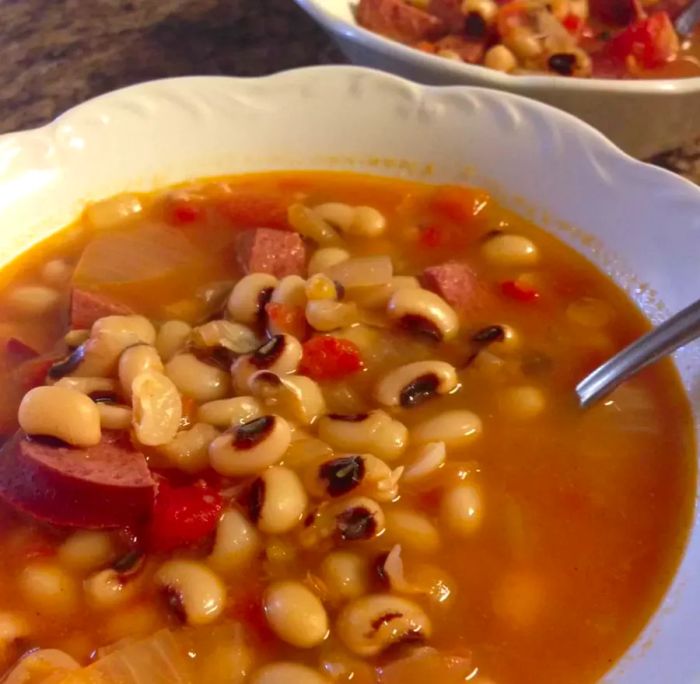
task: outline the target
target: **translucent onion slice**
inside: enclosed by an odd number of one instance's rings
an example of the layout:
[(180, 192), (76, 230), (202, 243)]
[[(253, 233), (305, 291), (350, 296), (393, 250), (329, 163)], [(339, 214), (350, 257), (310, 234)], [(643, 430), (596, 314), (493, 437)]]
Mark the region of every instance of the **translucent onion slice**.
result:
[(372, 256), (365, 257), (350, 258), (329, 268), (324, 272), (331, 278), (339, 282), (346, 288), (377, 286), (389, 284), (393, 275), (393, 266), (391, 260), (388, 256)]

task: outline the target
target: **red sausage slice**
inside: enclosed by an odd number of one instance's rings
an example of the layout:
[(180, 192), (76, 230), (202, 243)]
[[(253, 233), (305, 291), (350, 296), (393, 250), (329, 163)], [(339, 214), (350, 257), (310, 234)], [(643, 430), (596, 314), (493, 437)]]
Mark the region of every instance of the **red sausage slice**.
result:
[(480, 281), (474, 271), (466, 264), (458, 262), (446, 262), (439, 265), (426, 268), (423, 273), (421, 279), (423, 286), (437, 293), (464, 318), (480, 320), (493, 304), (493, 297)]
[(297, 233), (267, 228), (257, 228), (243, 231), (238, 237), (236, 243), (236, 251), (238, 260), (241, 267), (246, 273), (268, 273), (280, 278), (290, 275), (305, 275), (306, 250), (303, 241)]
[(111, 315), (126, 315), (134, 313), (130, 307), (115, 301), (104, 295), (80, 289), (74, 287), (71, 298), (71, 329), (90, 329), (95, 321), (103, 317)]
[(13, 506), (33, 517), (56, 525), (85, 528), (104, 528), (121, 527), (140, 523), (151, 515), (155, 492), (155, 484), (143, 455), (132, 448), (127, 438), (116, 433), (105, 434), (100, 444), (86, 449), (58, 446), (29, 438), (20, 430), (0, 449), (0, 496)]
[(445, 34), (446, 30), (445, 24), (441, 19), (413, 6), (402, 0), (360, 0), (357, 11), (357, 20), (360, 25), (370, 30), (405, 43), (414, 43), (425, 40), (434, 40)]

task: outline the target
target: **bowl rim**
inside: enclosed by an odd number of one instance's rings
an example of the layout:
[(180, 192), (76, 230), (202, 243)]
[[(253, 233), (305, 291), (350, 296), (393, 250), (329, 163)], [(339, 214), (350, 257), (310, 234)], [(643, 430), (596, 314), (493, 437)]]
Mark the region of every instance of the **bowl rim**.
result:
[[(378, 51), (385, 55), (397, 57), (416, 66), (437, 68), (457, 78), (472, 75), (491, 82), (493, 86), (501, 88), (517, 88), (538, 90), (553, 89), (564, 91), (619, 93), (659, 96), (670, 94), (685, 95), (700, 92), (700, 76), (668, 79), (613, 79), (573, 77), (568, 79), (553, 75), (514, 75), (502, 73), (484, 66), (453, 61), (421, 51), (385, 37), (362, 27), (355, 22), (350, 23), (328, 9), (326, 0), (295, 0), (296, 4), (328, 31), (342, 35), (366, 48)], [(341, 0), (349, 4), (349, 0)]]

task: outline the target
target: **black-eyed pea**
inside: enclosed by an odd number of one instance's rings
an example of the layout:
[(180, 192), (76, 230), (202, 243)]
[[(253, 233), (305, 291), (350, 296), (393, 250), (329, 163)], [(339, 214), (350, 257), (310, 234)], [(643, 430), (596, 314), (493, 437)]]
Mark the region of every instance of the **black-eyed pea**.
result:
[(259, 321), (264, 311), (265, 304), (269, 301), (274, 289), (278, 284), (278, 279), (272, 275), (263, 273), (252, 273), (241, 278), (230, 293), (227, 303), (227, 312), (235, 322), (246, 324), (253, 324)]
[(436, 360), (429, 360), (410, 363), (394, 369), (383, 376), (377, 383), (374, 390), (374, 397), (380, 403), (389, 407), (412, 408), (418, 406), (434, 396), (447, 394), (458, 389), (459, 383), (455, 367), (448, 363)]
[(156, 336), (155, 328), (146, 317), (135, 315), (122, 316), (116, 315), (100, 318), (93, 324), (89, 339), (74, 352), (73, 356), (77, 361), (76, 367), (71, 371), (72, 375), (81, 377), (110, 376), (116, 374), (119, 359), (123, 351), (129, 347), (138, 344), (154, 345)]
[(479, 488), (474, 483), (464, 482), (446, 490), (443, 494), (440, 505), (440, 519), (445, 528), (454, 535), (462, 537), (468, 537), (473, 535), (482, 524), (483, 512), (483, 503)]
[(368, 413), (356, 414), (329, 414), (320, 418), (318, 422), (318, 432), (319, 438), (339, 451), (360, 453), (368, 452), (384, 460), (390, 461), (399, 457), (404, 451), (408, 442), (408, 430), (400, 421), (392, 419), (387, 413), (381, 410), (376, 410)]
[(336, 247), (325, 247), (317, 250), (311, 257), (309, 261), (307, 272), (309, 276), (324, 272), (328, 269), (350, 258), (350, 253), (344, 249)]
[(231, 375), (235, 391), (239, 394), (244, 394), (248, 392), (248, 384), (252, 375), (261, 370), (267, 370), (280, 375), (295, 373), (302, 359), (303, 351), (301, 344), (293, 335), (281, 334), (273, 336), (265, 342), (253, 353), (241, 356), (231, 365)]
[(463, 0), (461, 7), (461, 13), (468, 17), (471, 14), (475, 14), (479, 16), (487, 26), (494, 22), (498, 13), (498, 4), (493, 0)]
[(547, 401), (544, 392), (538, 387), (531, 385), (521, 385), (502, 389), (499, 398), (499, 405), (504, 414), (509, 418), (520, 420), (528, 420), (536, 418), (544, 412), (547, 405)]
[(539, 262), (540, 256), (538, 248), (530, 239), (520, 235), (505, 233), (500, 233), (488, 238), (481, 247), (482, 254), (487, 261), (496, 266), (508, 268), (533, 266)]
[(168, 560), (159, 568), (154, 577), (156, 585), (161, 589), (168, 608), (184, 623), (195, 626), (211, 623), (217, 619), (225, 606), (226, 596), (226, 589), (218, 575), (206, 566), (196, 561), (184, 559)]
[(197, 421), (209, 424), (218, 428), (227, 428), (247, 422), (262, 415), (262, 409), (258, 401), (250, 396), (240, 396), (227, 399), (214, 400), (200, 405), (197, 411)]
[(312, 240), (321, 246), (333, 246), (339, 244), (341, 241), (337, 232), (332, 226), (313, 210), (299, 203), (295, 203), (289, 206), (287, 214), (288, 222), (299, 234)]
[(208, 452), (209, 446), (220, 434), (214, 426), (206, 423), (195, 423), (190, 429), (179, 431), (171, 441), (158, 447), (158, 451), (166, 460), (167, 465), (187, 473), (194, 474), (206, 469), (209, 465), (209, 456)]
[(100, 416), (101, 429), (112, 430), (128, 430), (133, 421), (133, 414), (132, 410), (129, 406), (111, 403), (112, 402), (97, 401), (97, 406)]
[(55, 382), (55, 386), (72, 389), (87, 395), (91, 395), (95, 393), (102, 395), (116, 395), (118, 390), (117, 382), (109, 378), (89, 377), (64, 377)]
[(249, 681), (248, 677), (252, 671), (254, 660), (254, 654), (251, 648), (246, 644), (242, 625), (238, 624), (222, 625), (212, 635), (212, 643), (203, 656), (198, 655), (195, 670), (196, 681), (208, 684), (242, 684)]
[(79, 572), (88, 572), (103, 567), (115, 558), (116, 552), (112, 536), (107, 532), (92, 530), (80, 530), (71, 534), (61, 545), (58, 550), (57, 557), (60, 563), (71, 570)]
[(19, 577), (19, 587), (21, 595), (29, 607), (40, 613), (44, 613), (52, 615), (66, 615), (73, 614), (80, 608), (80, 595), (78, 583), (74, 576), (67, 572), (55, 563), (44, 561), (36, 561), (28, 564), (21, 570)]
[(431, 554), (438, 550), (441, 544), (440, 534), (438, 530), (428, 517), (416, 511), (403, 508), (390, 507), (385, 511), (386, 527), (386, 536), (393, 542), (400, 545), (405, 549), (414, 551), (424, 554)]
[(289, 375), (285, 376), (264, 370), (255, 372), (250, 378), (248, 385), (252, 394), (266, 409), (285, 416), (301, 425), (310, 425), (317, 417), (325, 412), (325, 400), (318, 383), (306, 376)]
[(88, 340), (90, 336), (90, 330), (86, 329), (75, 329), (73, 330), (69, 330), (64, 336), (64, 341), (67, 347), (72, 350), (78, 347)]
[(307, 301), (306, 288), (306, 282), (300, 275), (290, 275), (282, 278), (273, 291), (270, 301), (273, 303), (280, 304), (291, 307), (304, 307)]
[(211, 466), (220, 474), (230, 477), (256, 474), (266, 468), (279, 462), (288, 448), (291, 441), (291, 430), (288, 422), (281, 417), (266, 415), (233, 428), (216, 438), (209, 446), (209, 457)]
[(482, 350), (486, 348), (498, 354), (505, 354), (517, 350), (521, 344), (520, 336), (512, 326), (506, 325), (492, 325), (481, 329), (472, 335), (471, 340), (477, 350)]
[(155, 347), (150, 345), (142, 344), (138, 344), (125, 349), (122, 353), (119, 360), (118, 371), (119, 381), (123, 392), (126, 397), (131, 397), (131, 385), (134, 379), (140, 374), (149, 370), (153, 370), (162, 374), (164, 368), (163, 364)]
[(364, 496), (352, 496), (342, 500), (322, 506), (308, 514), (304, 519), (303, 528), (299, 536), (300, 543), (305, 548), (313, 547), (323, 540), (333, 539), (338, 542), (355, 542), (372, 540), (385, 532), (385, 516), (381, 507), (376, 501)]
[(566, 312), (567, 319), (573, 323), (584, 328), (597, 329), (605, 327), (613, 318), (614, 312), (610, 304), (602, 300), (590, 297), (585, 297), (575, 301), (568, 305)]
[(95, 573), (86, 578), (83, 583), (83, 590), (88, 605), (95, 610), (112, 610), (131, 602), (139, 593), (143, 584), (141, 577), (127, 573), (121, 573), (113, 568), (106, 568)]
[(333, 450), (328, 444), (317, 438), (307, 436), (293, 440), (284, 456), (283, 464), (296, 470), (300, 470), (307, 467), (312, 463), (328, 459), (332, 456)]
[(482, 422), (476, 414), (467, 410), (450, 410), (424, 420), (412, 428), (410, 436), (412, 442), (418, 444), (441, 441), (445, 444), (447, 449), (463, 447), (471, 443), (482, 432)]
[(342, 302), (330, 299), (317, 299), (315, 300), (309, 300), (305, 309), (306, 320), (311, 327), (320, 332), (328, 332), (352, 325), (358, 322), (359, 318), (359, 312), (357, 306), (354, 302)]
[(313, 211), (324, 220), (349, 235), (355, 235), (367, 237), (377, 237), (385, 231), (387, 223), (383, 214), (373, 207), (365, 206), (352, 206), (341, 203), (327, 203), (315, 206)]
[(230, 375), (224, 370), (201, 360), (191, 353), (181, 353), (175, 355), (165, 366), (165, 373), (181, 393), (201, 403), (224, 398), (230, 393)]
[(170, 320), (163, 323), (160, 327), (157, 334), (155, 345), (161, 358), (164, 362), (168, 362), (175, 354), (184, 349), (188, 341), (193, 328), (186, 322), (178, 320)]
[(389, 318), (408, 331), (426, 335), (434, 339), (448, 341), (455, 338), (459, 330), (459, 320), (456, 312), (445, 300), (435, 293), (422, 288), (409, 288), (399, 288), (391, 297), (387, 305), (387, 313)]
[(55, 306), (58, 302), (60, 298), (60, 293), (55, 289), (41, 285), (24, 285), (15, 288), (9, 292), (6, 298), (6, 303), (11, 309), (14, 314), (23, 317), (33, 317), (43, 315)]
[(137, 440), (142, 444), (149, 446), (160, 446), (171, 442), (176, 436), (182, 416), (182, 402), (180, 394), (174, 382), (168, 376), (153, 370), (148, 370), (136, 376), (132, 382), (132, 424)]
[(307, 587), (299, 582), (291, 581), (283, 581), (271, 584), (265, 592), (263, 602), (266, 619), (271, 628), (280, 639), (299, 648), (311, 648), (323, 642), (329, 633), (328, 617), (325, 609), (319, 598)]
[(308, 489), (312, 495), (322, 498), (342, 496), (351, 492), (360, 493), (380, 502), (390, 502), (398, 496), (398, 486), (403, 470), (403, 466), (392, 470), (385, 462), (371, 454), (344, 455), (316, 464), (307, 471), (305, 480)]
[(250, 684), (332, 684), (331, 680), (308, 666), (292, 662), (279, 662), (277, 663), (267, 664), (255, 672), (250, 680)]
[(2, 611), (0, 614), (0, 653), (2, 653), (6, 647), (20, 640), (25, 639), (30, 636), (32, 630), (31, 625), (26, 616), (18, 612)]
[(390, 594), (371, 594), (351, 601), (341, 610), (336, 623), (336, 634), (349, 650), (362, 657), (372, 657), (378, 655), (392, 646), (405, 641), (413, 643), (431, 638), (432, 626), (429, 618), (420, 606), (414, 602), (404, 598)]
[(306, 492), (297, 474), (291, 469), (281, 466), (272, 466), (264, 470), (251, 486), (249, 504), (249, 512), (252, 520), (264, 534), (283, 534), (290, 531), (299, 524), (306, 508), (308, 500)]
[(29, 435), (54, 437), (76, 447), (88, 447), (97, 445), (101, 439), (100, 415), (96, 404), (84, 394), (74, 389), (54, 385), (37, 387), (31, 390), (23, 397), (18, 410), (18, 421), (21, 428)]
[(502, 43), (520, 60), (530, 60), (539, 57), (543, 51), (543, 47), (538, 37), (529, 27), (521, 26), (516, 26), (502, 36)]
[(320, 576), (331, 600), (336, 604), (357, 598), (368, 592), (369, 588), (370, 569), (367, 559), (360, 555), (349, 551), (333, 551), (325, 556), (320, 566)]
[(420, 446), (416, 451), (412, 458), (405, 466), (401, 478), (402, 483), (410, 484), (421, 481), (437, 472), (444, 464), (446, 460), (446, 448), (444, 442), (440, 441), (438, 442), (430, 442)]
[(218, 523), (213, 549), (207, 560), (212, 567), (226, 577), (231, 577), (237, 572), (251, 563), (257, 556), (261, 547), (260, 535), (254, 525), (237, 509), (232, 509), (223, 513)]

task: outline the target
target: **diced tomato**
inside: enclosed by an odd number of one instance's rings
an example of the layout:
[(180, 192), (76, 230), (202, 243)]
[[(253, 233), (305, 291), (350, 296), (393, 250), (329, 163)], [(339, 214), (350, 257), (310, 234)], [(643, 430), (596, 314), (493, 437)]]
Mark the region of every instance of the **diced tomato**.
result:
[(523, 283), (515, 281), (506, 281), (501, 284), (501, 291), (505, 296), (520, 302), (532, 302), (538, 299), (540, 295), (538, 291), (535, 288)]
[(291, 306), (272, 302), (265, 305), (265, 310), (269, 320), (274, 326), (276, 333), (287, 333), (299, 339), (305, 339), (307, 335), (307, 325), (304, 308), (299, 306)]
[(5, 344), (5, 349), (4, 360), (10, 368), (11, 367), (38, 357), (38, 352), (18, 338), (10, 337)]
[(610, 42), (609, 49), (612, 56), (619, 60), (626, 62), (632, 57), (640, 67), (650, 69), (661, 66), (676, 57), (680, 48), (680, 41), (667, 12), (656, 12), (645, 18), (639, 19), (630, 25)]
[(444, 246), (446, 236), (444, 231), (435, 225), (430, 225), (420, 232), (418, 240), (421, 246), (429, 248), (435, 248)]
[(169, 222), (175, 225), (184, 225), (191, 224), (197, 221), (201, 218), (203, 212), (201, 206), (191, 200), (178, 198), (170, 201), (168, 209), (168, 218)]
[(230, 608), (226, 611), (229, 616), (243, 625), (247, 634), (253, 637), (259, 647), (269, 646), (276, 641), (276, 637), (269, 626), (263, 609), (263, 587), (254, 588), (239, 596), (234, 596), (231, 601)]
[(150, 550), (157, 552), (168, 552), (178, 548), (188, 546), (205, 539), (214, 532), (222, 507), (221, 495), (216, 490), (204, 484), (199, 484), (175, 487), (166, 480), (161, 480), (159, 484), (148, 534)]
[(259, 192), (243, 190), (224, 201), (222, 208), (225, 215), (237, 228), (256, 228), (261, 227), (281, 229), (288, 229), (287, 214), (287, 203), (277, 195), (267, 194)]
[(479, 189), (456, 186), (442, 186), (436, 190), (429, 202), (429, 209), (438, 217), (461, 224), (471, 222), (488, 204), (490, 197), (487, 192)]
[(439, 509), (440, 503), (443, 497), (443, 489), (440, 487), (436, 487), (422, 492), (417, 495), (415, 502), (417, 508), (425, 513), (432, 514), (436, 513)]
[(567, 14), (562, 21), (563, 25), (569, 33), (574, 34), (578, 34), (582, 29), (584, 25), (583, 19), (577, 15), (572, 13)]
[(329, 336), (316, 336), (303, 344), (303, 356), (300, 366), (300, 372), (316, 380), (337, 380), (362, 370), (363, 364), (359, 348), (352, 341)]

